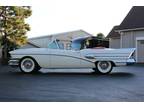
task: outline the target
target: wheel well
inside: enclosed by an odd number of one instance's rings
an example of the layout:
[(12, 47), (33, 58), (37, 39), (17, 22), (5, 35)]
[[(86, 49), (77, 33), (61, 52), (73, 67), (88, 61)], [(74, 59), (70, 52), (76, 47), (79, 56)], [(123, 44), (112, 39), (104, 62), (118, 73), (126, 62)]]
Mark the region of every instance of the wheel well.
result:
[[(112, 66), (116, 66), (114, 62), (112, 61), (108, 61), (112, 63)], [(96, 61), (95, 64), (96, 65), (99, 61)]]
[(38, 63), (33, 57), (29, 56), (25, 56), (21, 58), (19, 62), (20, 63), (23, 59), (27, 58), (31, 58), (36, 64), (36, 65), (40, 67), (40, 65)]

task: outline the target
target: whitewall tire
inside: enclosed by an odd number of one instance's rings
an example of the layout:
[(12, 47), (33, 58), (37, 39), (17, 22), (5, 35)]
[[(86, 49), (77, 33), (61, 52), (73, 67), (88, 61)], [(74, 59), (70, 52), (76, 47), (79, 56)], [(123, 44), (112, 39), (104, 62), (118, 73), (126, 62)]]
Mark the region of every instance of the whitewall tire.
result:
[(112, 62), (108, 61), (98, 61), (96, 64), (96, 68), (99, 73), (102, 74), (108, 74), (112, 71), (113, 67), (113, 66)]
[(32, 58), (23, 58), (20, 62), (19, 67), (20, 65), (20, 70), (25, 73), (30, 73), (38, 71), (37, 64)]

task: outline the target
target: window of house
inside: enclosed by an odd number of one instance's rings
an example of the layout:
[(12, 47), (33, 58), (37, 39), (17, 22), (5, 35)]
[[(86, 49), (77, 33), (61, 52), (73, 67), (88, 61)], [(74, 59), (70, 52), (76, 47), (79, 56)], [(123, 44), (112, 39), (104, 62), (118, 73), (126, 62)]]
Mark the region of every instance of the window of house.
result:
[(140, 44), (144, 44), (144, 40), (142, 40), (141, 39)]

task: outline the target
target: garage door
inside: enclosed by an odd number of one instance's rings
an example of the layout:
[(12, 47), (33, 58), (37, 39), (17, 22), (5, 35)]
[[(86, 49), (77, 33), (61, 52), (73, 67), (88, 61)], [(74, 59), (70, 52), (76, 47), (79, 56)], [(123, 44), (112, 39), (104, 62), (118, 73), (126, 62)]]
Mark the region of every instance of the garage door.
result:
[(144, 40), (137, 40), (137, 62), (142, 63), (144, 63)]

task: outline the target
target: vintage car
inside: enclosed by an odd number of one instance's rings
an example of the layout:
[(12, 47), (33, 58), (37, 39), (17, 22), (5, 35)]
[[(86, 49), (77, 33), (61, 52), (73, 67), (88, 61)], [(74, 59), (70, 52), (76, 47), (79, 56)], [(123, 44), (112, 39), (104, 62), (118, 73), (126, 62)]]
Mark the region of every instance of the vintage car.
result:
[(71, 46), (69, 49), (64, 49), (63, 44), (58, 40), (54, 39), (48, 46), (48, 48), (36, 48), (20, 49), (9, 52), (11, 56), (11, 58), (9, 61), (9, 65), (14, 66), (18, 66), (22, 72), (26, 73), (30, 73), (39, 71), (41, 68), (58, 69), (70, 69), (79, 68), (77, 69), (84, 68), (91, 68), (95, 71), (93, 72), (98, 72), (102, 74), (106, 74), (110, 73), (114, 66), (121, 66), (135, 63), (135, 61), (133, 57), (133, 54), (135, 50), (135, 48), (116, 49), (104, 48), (87, 48), (86, 45), (88, 45), (89, 44), (87, 41), (85, 46), (84, 44), (80, 44), (84, 41), (84, 38), (77, 38), (72, 41)]

